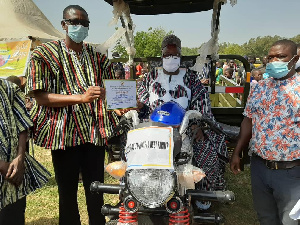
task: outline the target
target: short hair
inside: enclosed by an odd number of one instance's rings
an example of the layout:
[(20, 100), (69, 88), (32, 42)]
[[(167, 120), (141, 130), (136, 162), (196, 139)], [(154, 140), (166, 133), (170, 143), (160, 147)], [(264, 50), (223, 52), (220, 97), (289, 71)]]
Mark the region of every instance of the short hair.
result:
[(253, 78), (253, 73), (256, 72), (263, 72), (261, 69), (257, 68), (253, 69), (252, 68), (251, 75)]
[(275, 46), (281, 45), (282, 46), (286, 46), (284, 47), (290, 48), (291, 52), (293, 55), (297, 55), (297, 47), (296, 43), (290, 40), (286, 39), (282, 39), (282, 40), (277, 41), (274, 43), (273, 44), (271, 47), (271, 48)]
[(233, 74), (234, 70), (233, 68), (226, 68), (225, 71), (227, 71), (231, 74)]
[(176, 48), (177, 46), (180, 50), (181, 48), (181, 40), (176, 36), (172, 34), (170, 35), (165, 36), (162, 42), (161, 47), (162, 51), (167, 45), (176, 45)]
[(66, 7), (63, 11), (63, 19), (66, 19), (67, 13), (72, 9), (79, 10), (83, 12), (87, 15), (88, 15), (88, 14), (85, 9), (84, 10), (81, 6), (77, 5), (70, 5)]

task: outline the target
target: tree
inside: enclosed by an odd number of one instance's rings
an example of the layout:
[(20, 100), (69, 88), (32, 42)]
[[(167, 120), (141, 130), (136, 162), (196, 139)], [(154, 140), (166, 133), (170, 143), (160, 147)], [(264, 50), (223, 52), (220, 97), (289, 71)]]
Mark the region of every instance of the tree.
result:
[(296, 36), (290, 39), (293, 41), (297, 44), (300, 44), (300, 34)]
[[(261, 36), (254, 38), (250, 38), (249, 41), (241, 45), (234, 43), (224, 42), (219, 44), (219, 54), (228, 54), (253, 56), (258, 57), (262, 57), (268, 54), (268, 52), (273, 43), (284, 38), (277, 35), (275, 36)], [(164, 37), (169, 34), (173, 34), (173, 31), (166, 32), (162, 27), (153, 29), (151, 26), (146, 32), (144, 31), (137, 32), (134, 38), (135, 42), (136, 53), (135, 57), (150, 57), (161, 56), (161, 43)], [(199, 48), (195, 47), (195, 48), (182, 47), (182, 56), (198, 55), (198, 50), (201, 46)], [(125, 49), (121, 44), (119, 40), (113, 50), (118, 52), (122, 57), (127, 58), (128, 56)], [(298, 44), (300, 44), (300, 34), (290, 38), (286, 38), (293, 41)]]
[[(166, 31), (162, 28), (161, 27), (153, 29), (154, 28), (150, 27), (147, 32), (143, 31), (141, 31), (137, 32), (134, 38), (136, 53), (135, 57), (152, 57), (161, 56), (161, 43), (163, 39), (165, 36), (173, 33), (173, 31), (169, 31), (169, 32)], [(117, 51), (120, 55), (121, 57), (125, 57), (128, 56), (125, 49), (121, 44), (120, 40), (119, 40), (116, 45), (113, 49), (113, 51)]]
[(121, 46), (121, 40), (118, 40), (117, 43), (113, 49), (113, 52), (118, 52), (121, 58), (127, 58), (129, 57), (125, 48), (122, 44)]
[(173, 31), (166, 32), (163, 28), (159, 27), (159, 28), (152, 29), (152, 27), (150, 27), (147, 32), (141, 31), (143, 32), (137, 32), (135, 38), (136, 57), (152, 57), (161, 56), (161, 45), (162, 41), (165, 36), (173, 33)]
[(245, 50), (246, 55), (251, 55), (257, 57), (262, 57), (268, 54), (268, 52), (273, 43), (279, 40), (283, 39), (283, 38), (277, 35), (273, 36), (266, 36), (260, 37), (260, 36), (256, 38), (252, 38), (247, 42), (242, 45), (242, 46)]
[(232, 54), (235, 55), (245, 55), (245, 49), (241, 46), (237, 44), (233, 43), (223, 43), (219, 45), (219, 52), (218, 52), (219, 54), (228, 55)]
[(181, 53), (183, 56), (187, 56), (198, 55), (198, 49), (200, 49), (195, 47), (195, 48), (182, 47), (181, 52)]

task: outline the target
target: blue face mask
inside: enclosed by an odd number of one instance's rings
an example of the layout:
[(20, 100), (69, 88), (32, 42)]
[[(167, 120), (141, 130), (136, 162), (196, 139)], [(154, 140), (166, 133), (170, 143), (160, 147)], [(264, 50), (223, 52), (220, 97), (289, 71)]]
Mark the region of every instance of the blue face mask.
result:
[(279, 61), (275, 61), (271, 63), (267, 63), (266, 67), (266, 71), (265, 71), (269, 76), (270, 77), (274, 77), (272, 78), (279, 79), (285, 77), (290, 72), (293, 67), (294, 65), (291, 68), (291, 69), (288, 69), (288, 65), (290, 62), (294, 57), (288, 62)]
[(68, 25), (68, 30), (67, 34), (73, 41), (77, 43), (81, 43), (88, 35), (88, 27), (85, 27), (81, 25)]

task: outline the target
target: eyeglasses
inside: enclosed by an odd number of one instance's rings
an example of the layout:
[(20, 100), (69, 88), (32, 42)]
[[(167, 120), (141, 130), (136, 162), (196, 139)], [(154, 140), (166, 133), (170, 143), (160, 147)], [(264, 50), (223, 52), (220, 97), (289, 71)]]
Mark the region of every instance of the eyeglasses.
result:
[(181, 55), (179, 54), (174, 55), (172, 54), (163, 54), (163, 56), (162, 57), (166, 59), (168, 59), (172, 57), (175, 58), (180, 58)]
[(64, 19), (63, 21), (67, 22), (72, 25), (81, 25), (85, 27), (89, 27), (90, 21), (86, 20), (78, 19)]

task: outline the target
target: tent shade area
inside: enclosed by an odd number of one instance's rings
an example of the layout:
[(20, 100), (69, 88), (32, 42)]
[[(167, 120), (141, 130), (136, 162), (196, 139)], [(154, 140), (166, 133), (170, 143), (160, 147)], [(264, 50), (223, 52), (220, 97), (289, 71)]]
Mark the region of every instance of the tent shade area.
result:
[(9, 76), (24, 76), (27, 65), (27, 62), (30, 55), (30, 51), (43, 42), (64, 38), (64, 35), (56, 29), (36, 5), (32, 0), (0, 0), (0, 27), (1, 25), (0, 34), (0, 78), (5, 78)]
[[(213, 9), (213, 6), (214, 0), (125, 0), (123, 1), (129, 5), (131, 14), (142, 15), (154, 15), (161, 14), (182, 13), (191, 13), (196, 12), (207, 11)], [(108, 3), (112, 5), (114, 0), (104, 0)]]
[(19, 39), (26, 38), (30, 36), (35, 38), (42, 39), (50, 40), (63, 38), (62, 33), (55, 29), (51, 23), (41, 11), (35, 4), (32, 0), (0, 0), (0, 23), (1, 27), (0, 32), (0, 40), (15, 39)]

